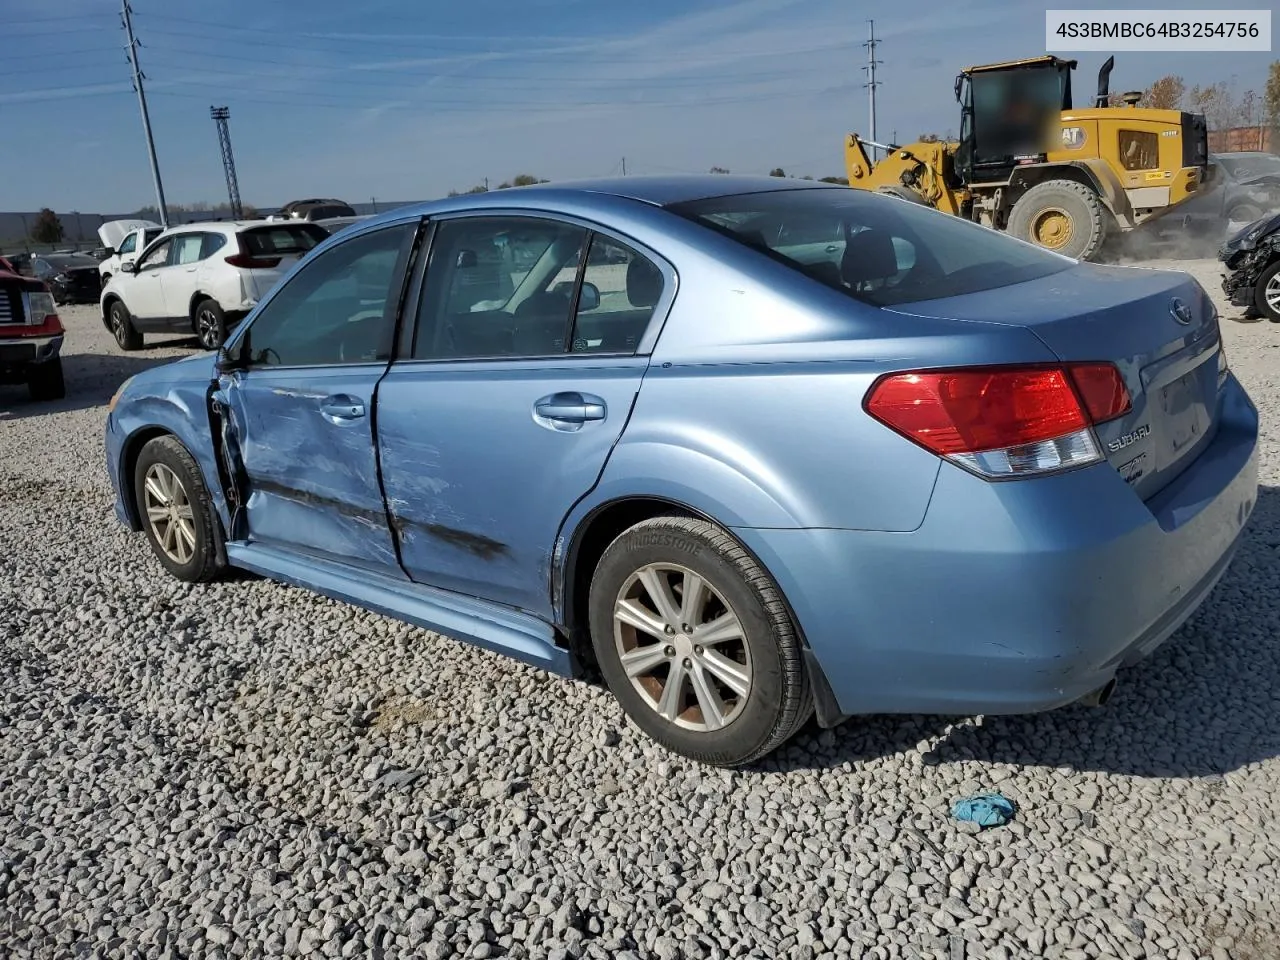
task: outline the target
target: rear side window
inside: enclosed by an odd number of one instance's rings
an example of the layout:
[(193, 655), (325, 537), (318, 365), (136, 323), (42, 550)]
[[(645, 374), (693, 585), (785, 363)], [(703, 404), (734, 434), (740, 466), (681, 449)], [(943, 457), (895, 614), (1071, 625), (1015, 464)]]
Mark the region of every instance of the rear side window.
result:
[(201, 251), (205, 234), (192, 233), (178, 236), (174, 238), (175, 255), (172, 262), (176, 265), (198, 262), (202, 258)]
[(906, 201), (845, 187), (793, 189), (701, 200), (670, 206), (672, 212), (730, 238), (855, 299), (880, 307), (961, 295), (999, 288), (1062, 272), (1075, 262), (954, 216)]
[(300, 254), (306, 253), (329, 236), (321, 227), (308, 223), (282, 224), (256, 228), (241, 233), (241, 239), (247, 254), (256, 257), (263, 257)]
[(224, 234), (214, 233), (209, 233), (204, 235), (203, 245), (201, 251), (201, 260), (211, 256), (226, 245), (227, 239)]

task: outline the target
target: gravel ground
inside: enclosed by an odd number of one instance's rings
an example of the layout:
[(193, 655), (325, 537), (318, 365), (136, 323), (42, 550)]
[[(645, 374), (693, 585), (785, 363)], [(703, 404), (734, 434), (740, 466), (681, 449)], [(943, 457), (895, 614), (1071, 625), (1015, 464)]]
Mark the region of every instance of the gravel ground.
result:
[[(758, 770), (710, 770), (665, 754), (631, 728), (607, 694), (301, 591), (249, 578), (194, 589), (164, 577), (142, 539), (116, 526), (101, 454), (103, 403), (127, 373), (189, 352), (192, 344), (173, 340), (124, 357), (115, 350), (90, 307), (67, 309), (69, 399), (37, 407), (17, 388), (0, 388), (0, 948), (5, 957), (379, 957), (808, 958), (1273, 958), (1280, 954), (1280, 716), (1278, 431), (1280, 325), (1225, 323), (1231, 361), (1264, 413), (1263, 491), (1247, 543), (1225, 581), (1189, 625), (1145, 663), (1126, 671), (1109, 707), (1002, 719), (865, 718), (828, 732), (808, 731)], [(1021, 805), (1014, 824), (974, 835), (947, 818), (951, 800), (996, 787)], [(1213, 294), (1219, 293), (1215, 264), (1187, 261)]]

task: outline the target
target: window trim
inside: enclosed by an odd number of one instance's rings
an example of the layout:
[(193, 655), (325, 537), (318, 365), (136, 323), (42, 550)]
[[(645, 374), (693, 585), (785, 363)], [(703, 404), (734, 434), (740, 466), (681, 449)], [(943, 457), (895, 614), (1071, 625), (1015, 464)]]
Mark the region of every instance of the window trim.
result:
[(403, 261), (392, 329), (387, 336), (386, 344), (390, 352), (389, 359), (346, 363), (245, 365), (234, 372), (241, 377), (259, 371), (287, 371), (310, 370), (339, 366), (343, 369), (355, 369), (363, 367), (387, 367), (396, 360), (407, 307), (407, 296), (412, 289), (418, 260), (424, 259), (422, 239), (426, 225), (425, 219), (418, 215), (372, 225), (350, 236), (344, 235), (331, 244), (326, 240), (302, 255), (291, 270), (235, 329), (233, 336), (225, 343), (224, 350), (233, 353), (238, 351), (260, 316), (281, 293), (294, 282), (317, 252), (326, 253), (367, 236), (388, 230), (410, 228), (396, 262)]
[[(669, 315), (678, 291), (679, 275), (673, 264), (646, 244), (616, 229), (576, 215), (538, 208), (508, 207), (485, 207), (443, 213), (429, 218), (430, 228), (428, 240), (420, 256), (410, 300), (405, 306), (405, 335), (400, 339), (398, 352), (391, 362), (396, 365), (483, 364), (536, 361), (549, 362), (586, 362), (650, 356)], [(460, 220), (494, 219), (517, 218), (548, 220), (586, 230), (587, 238), (573, 292), (569, 324), (576, 325), (578, 300), (592, 241), (596, 234), (629, 247), (648, 259), (663, 274), (663, 290), (646, 327), (634, 350), (614, 352), (572, 352), (570, 338), (566, 337), (567, 349), (561, 353), (532, 356), (506, 356), (451, 358), (415, 358), (413, 348), (420, 331), (426, 328), (420, 321), (428, 265), (435, 247), (437, 228), (440, 224)]]

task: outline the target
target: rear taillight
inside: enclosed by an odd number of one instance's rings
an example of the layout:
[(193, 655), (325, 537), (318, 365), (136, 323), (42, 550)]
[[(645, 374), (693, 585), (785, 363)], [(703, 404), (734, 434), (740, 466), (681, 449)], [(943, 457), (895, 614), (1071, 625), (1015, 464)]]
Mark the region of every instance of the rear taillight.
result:
[(1089, 363), (1051, 367), (979, 368), (909, 372), (887, 375), (876, 382), (866, 397), (865, 410), (877, 420), (928, 450), (986, 478), (1008, 478), (1044, 474), (1094, 463), (1104, 459), (1091, 427), (1129, 411), (1131, 400), (1115, 365)]
[(242, 252), (225, 257), (225, 262), (236, 267), (251, 269), (269, 269), (277, 267), (282, 259), (278, 257), (255, 257)]

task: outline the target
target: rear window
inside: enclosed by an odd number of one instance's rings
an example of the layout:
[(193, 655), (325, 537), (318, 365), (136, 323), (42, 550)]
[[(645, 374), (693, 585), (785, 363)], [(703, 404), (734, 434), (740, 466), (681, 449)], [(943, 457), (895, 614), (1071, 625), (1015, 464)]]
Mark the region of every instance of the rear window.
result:
[(1070, 268), (1074, 262), (988, 228), (914, 203), (845, 187), (787, 190), (700, 200), (669, 206), (670, 211), (729, 237), (858, 300), (880, 307), (981, 292), (1039, 278)]
[(246, 252), (252, 256), (284, 255), (305, 253), (327, 238), (329, 234), (321, 228), (308, 223), (288, 224), (281, 224), (244, 231), (240, 236)]

